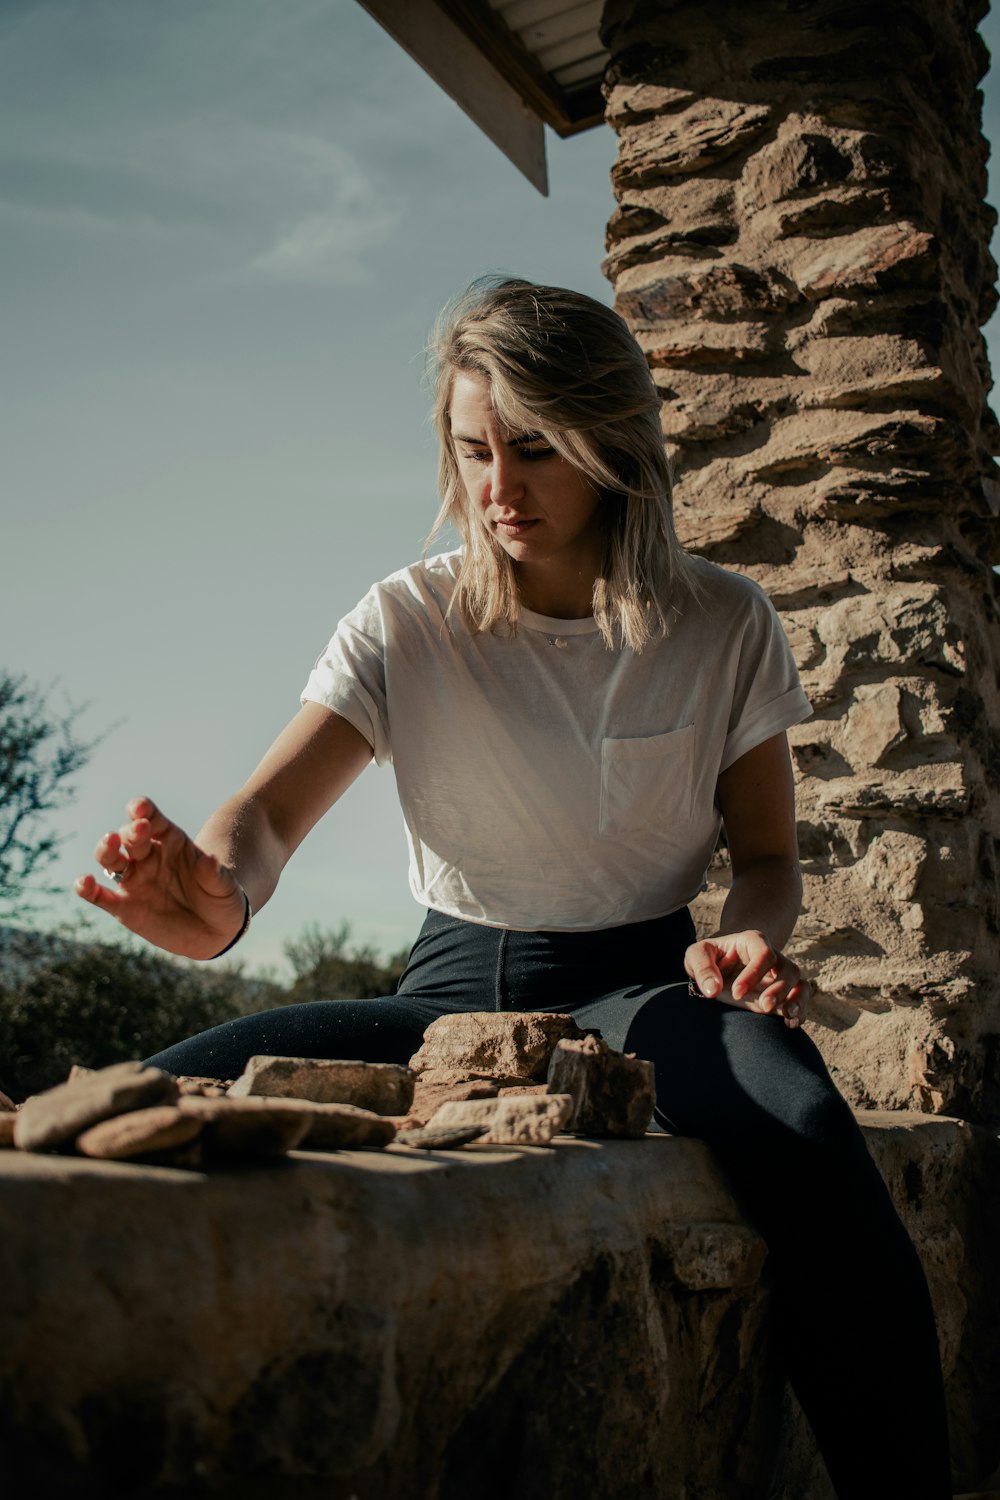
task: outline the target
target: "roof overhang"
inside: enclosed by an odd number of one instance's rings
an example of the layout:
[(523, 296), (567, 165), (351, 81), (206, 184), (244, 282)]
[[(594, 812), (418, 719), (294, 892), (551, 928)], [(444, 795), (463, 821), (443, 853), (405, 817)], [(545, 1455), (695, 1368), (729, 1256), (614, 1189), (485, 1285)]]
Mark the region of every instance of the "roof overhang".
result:
[(599, 24), (605, 0), (358, 0), (373, 17), (455, 101), (544, 195), (548, 190), (544, 132), (545, 123), (564, 137), (605, 122), (601, 84), (608, 56), (600, 41)]

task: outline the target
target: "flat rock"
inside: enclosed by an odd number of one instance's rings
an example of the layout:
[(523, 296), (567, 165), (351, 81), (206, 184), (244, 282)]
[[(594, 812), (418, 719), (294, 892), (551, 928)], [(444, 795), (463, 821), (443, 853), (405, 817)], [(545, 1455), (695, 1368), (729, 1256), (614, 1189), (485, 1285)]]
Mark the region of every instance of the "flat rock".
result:
[(548, 1072), (548, 1086), (555, 1094), (569, 1094), (573, 1100), (573, 1110), (565, 1128), (571, 1131), (596, 1137), (639, 1138), (645, 1135), (651, 1121), (655, 1099), (655, 1084), (653, 1063), (611, 1050), (602, 1039), (587, 1035), (581, 1040), (563, 1040), (558, 1043), (553, 1053)]
[(569, 1015), (545, 1012), (531, 1013), (464, 1012), (440, 1017), (427, 1028), (422, 1046), (410, 1060), (410, 1067), (418, 1074), (441, 1068), (457, 1069), (469, 1074), (501, 1075), (512, 1082), (544, 1081), (551, 1055), (558, 1040), (571, 1037), (578, 1039), (586, 1034)]
[(124, 1160), (189, 1144), (202, 1133), (202, 1121), (184, 1114), (176, 1105), (160, 1105), (137, 1110), (105, 1120), (85, 1131), (77, 1138), (76, 1147), (81, 1154), (105, 1160)]
[(257, 1096), (304, 1099), (312, 1102), (349, 1104), (383, 1115), (405, 1114), (413, 1100), (414, 1078), (409, 1069), (395, 1064), (369, 1063), (358, 1060), (314, 1059), (259, 1055), (250, 1058), (242, 1075), (228, 1090), (230, 1098)]
[(297, 1107), (296, 1101), (249, 1098), (212, 1098), (188, 1094), (179, 1099), (178, 1108), (184, 1115), (199, 1120), (204, 1127), (201, 1143), (206, 1158), (265, 1158), (282, 1154), (300, 1145), (310, 1128), (312, 1112)]
[(505, 1098), (444, 1103), (429, 1123), (428, 1130), (443, 1131), (485, 1126), (487, 1131), (479, 1138), (480, 1144), (515, 1144), (546, 1145), (559, 1130), (564, 1129), (573, 1109), (572, 1096), (547, 1093), (543, 1096)]
[(491, 1079), (495, 1081), (494, 1075), (469, 1070), (464, 1068), (447, 1066), (449, 1067), (431, 1067), (422, 1070), (418, 1076), (416, 1085), (418, 1089), (425, 1085), (450, 1085)]
[(349, 1104), (333, 1103), (319, 1103), (303, 1100), (284, 1099), (280, 1101), (280, 1108), (294, 1108), (301, 1111), (309, 1121), (307, 1132), (299, 1144), (302, 1149), (313, 1150), (358, 1149), (381, 1149), (396, 1138), (397, 1127), (395, 1121), (384, 1115)]
[(398, 1143), (411, 1147), (428, 1150), (456, 1149), (486, 1135), (488, 1126), (484, 1124), (453, 1128), (442, 1128), (430, 1126), (400, 1131), (396, 1138)]
[(183, 1095), (198, 1095), (210, 1097), (219, 1097), (224, 1096), (235, 1080), (224, 1080), (192, 1075), (178, 1075), (176, 1079), (179, 1093)]
[(173, 1102), (177, 1096), (176, 1082), (170, 1074), (137, 1061), (123, 1063), (91, 1072), (82, 1071), (66, 1082), (27, 1100), (17, 1114), (14, 1137), (16, 1145), (23, 1150), (49, 1150), (72, 1144), (80, 1134), (101, 1121), (143, 1107)]
[[(413, 1101), (408, 1112), (408, 1120), (415, 1124), (426, 1124), (433, 1116), (441, 1104), (450, 1101), (460, 1101), (496, 1097), (498, 1090), (497, 1082), (487, 1078), (460, 1078), (454, 1082), (427, 1082), (425, 1074), (417, 1079)], [(454, 1070), (433, 1070), (437, 1072), (458, 1071)]]

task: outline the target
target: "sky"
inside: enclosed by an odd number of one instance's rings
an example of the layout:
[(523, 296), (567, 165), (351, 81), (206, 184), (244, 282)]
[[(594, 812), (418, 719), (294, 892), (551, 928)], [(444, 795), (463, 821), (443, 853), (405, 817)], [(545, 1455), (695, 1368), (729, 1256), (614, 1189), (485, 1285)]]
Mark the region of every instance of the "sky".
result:
[[(71, 894), (73, 876), (90, 869), (97, 836), (121, 823), (128, 798), (148, 793), (190, 833), (241, 783), (290, 717), (315, 657), (370, 583), (419, 556), (436, 510), (434, 442), (428, 424), (423, 348), (439, 307), (475, 276), (496, 271), (569, 286), (611, 302), (600, 268), (616, 139), (606, 126), (563, 141), (547, 131), (551, 195), (546, 200), (353, 0), (1, 0), (0, 30), (0, 666), (47, 690), (52, 708), (81, 704), (80, 732), (102, 737), (56, 825), (65, 838), (51, 878), (62, 888), (40, 915), (46, 925), (91, 918), (95, 934), (118, 930)], [(350, 924), (354, 940), (391, 952), (410, 945), (422, 918), (407, 889), (405, 843), (391, 770), (370, 768), (308, 838), (238, 951), (249, 967), (283, 968), (283, 944), (309, 924)], [(985, 134), (997, 138), (1000, 92), (988, 77)], [(992, 13), (980, 28), (992, 51), (1000, 47), (1000, 23)]]
[[(615, 139), (606, 126), (563, 142), (549, 133), (551, 196), (545, 200), (354, 0), (4, 0), (0, 8), (0, 453), (0, 665), (50, 689), (51, 704), (88, 704), (80, 729), (103, 736), (59, 825), (66, 838), (53, 877), (65, 889), (44, 912), (49, 923), (92, 914), (69, 890), (103, 830), (119, 826), (128, 797), (147, 792), (189, 832), (240, 785), (297, 707), (300, 689), (337, 623), (375, 581), (419, 556), (436, 511), (435, 450), (427, 419), (423, 348), (439, 307), (476, 275), (494, 270), (569, 285), (611, 301), (600, 267)], [(390, 953), (410, 944), (422, 918), (407, 889), (405, 843), (391, 769), (370, 769), (302, 846), (239, 951), (250, 966), (281, 965), (283, 943), (309, 923), (350, 923), (354, 938)]]

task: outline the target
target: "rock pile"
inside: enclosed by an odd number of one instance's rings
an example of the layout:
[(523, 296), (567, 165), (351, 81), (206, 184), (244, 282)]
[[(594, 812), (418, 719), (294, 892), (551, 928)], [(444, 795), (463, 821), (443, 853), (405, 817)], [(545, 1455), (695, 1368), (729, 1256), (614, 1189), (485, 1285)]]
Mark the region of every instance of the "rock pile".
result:
[(229, 1097), (225, 1081), (176, 1077), (138, 1062), (129, 1062), (94, 1071), (75, 1069), (67, 1081), (0, 1115), (0, 1143), (23, 1150), (69, 1152), (106, 1160), (141, 1160), (163, 1165), (195, 1167), (240, 1159), (268, 1159), (299, 1146), (326, 1149), (387, 1144), (395, 1135), (395, 1125), (373, 1112), (347, 1104), (316, 1103), (299, 1097)]
[(240, 1159), (268, 1159), (299, 1147), (310, 1150), (383, 1148), (391, 1142), (426, 1149), (452, 1148), (470, 1143), (547, 1145), (560, 1130), (600, 1136), (641, 1138), (650, 1122), (653, 1103), (653, 1065), (612, 1051), (600, 1037), (580, 1030), (569, 1015), (497, 1013), (444, 1016), (430, 1026), (409, 1067), (358, 1061), (255, 1056), (237, 1081), (175, 1076), (135, 1061), (93, 1071), (74, 1067), (66, 1082), (26, 1101), (19, 1109), (0, 1095), (0, 1145), (30, 1151), (68, 1152), (105, 1160), (133, 1160), (193, 1168)]

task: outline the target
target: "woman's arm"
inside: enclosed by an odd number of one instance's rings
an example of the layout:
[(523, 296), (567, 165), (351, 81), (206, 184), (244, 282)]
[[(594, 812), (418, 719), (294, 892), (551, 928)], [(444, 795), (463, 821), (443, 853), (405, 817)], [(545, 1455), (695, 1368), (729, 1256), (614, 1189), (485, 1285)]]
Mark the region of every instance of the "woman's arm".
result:
[(371, 745), (344, 718), (319, 705), (307, 702), (280, 735), (242, 789), (210, 817), (194, 841), (166, 817), (148, 797), (135, 799), (127, 805), (128, 823), (101, 838), (94, 852), (98, 864), (124, 878), (109, 889), (87, 874), (76, 881), (77, 894), (147, 940), (168, 951), (194, 958), (213, 958), (235, 937), (243, 923), (247, 899), (255, 912), (269, 899), (289, 858), (313, 826), (354, 781), (372, 757)]
[(732, 869), (732, 884), (723, 908), (719, 932), (687, 949), (685, 968), (703, 994), (766, 1013), (777, 1011), (791, 1027), (803, 1021), (811, 989), (797, 966), (780, 951), (792, 933), (800, 908), (802, 887), (797, 848), (793, 781), (786, 737), (782, 732), (743, 755), (718, 778), (717, 800), (726, 830)]

